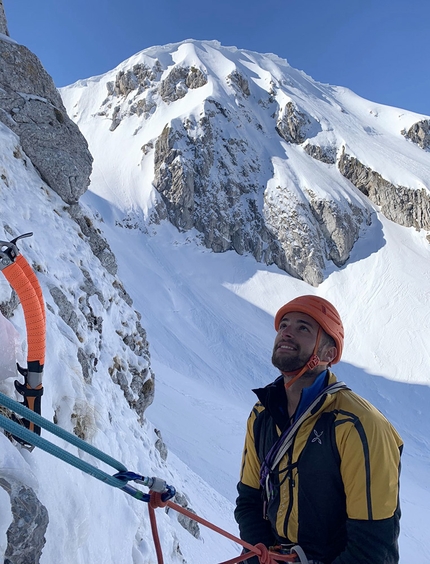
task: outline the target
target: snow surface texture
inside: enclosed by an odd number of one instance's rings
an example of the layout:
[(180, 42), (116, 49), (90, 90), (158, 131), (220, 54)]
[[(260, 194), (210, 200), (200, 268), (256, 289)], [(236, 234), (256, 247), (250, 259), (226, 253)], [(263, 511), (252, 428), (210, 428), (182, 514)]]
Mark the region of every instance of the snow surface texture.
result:
[[(108, 357), (116, 349), (119, 317), (100, 306), (106, 354), (100, 358), (97, 379), (86, 385), (77, 358), (77, 338), (58, 317), (48, 289), (53, 280), (61, 280), (65, 289), (77, 289), (78, 265), (89, 270), (105, 294), (110, 294), (112, 282), (79, 235), (77, 226), (64, 211), (64, 203), (45, 186), (27, 161), (16, 157), (17, 137), (0, 126), (0, 157), (3, 229), (0, 239), (31, 230), (35, 235), (20, 246), (28, 259), (42, 267), (40, 279), (48, 305), (48, 344), (43, 411), (48, 420), (60, 412), (60, 425), (70, 429), (73, 406), (82, 405), (93, 423), (92, 443), (139, 473), (160, 476), (188, 497), (190, 507), (200, 515), (235, 534), (236, 530), (232, 515), (246, 420), (255, 399), (250, 388), (266, 384), (278, 375), (269, 362), (274, 336), (273, 317), (278, 307), (299, 294), (315, 293), (333, 301), (343, 317), (347, 337), (343, 359), (335, 368), (337, 376), (377, 406), (394, 423), (405, 441), (401, 491), (402, 510), (401, 561), (405, 564), (430, 562), (429, 520), (430, 492), (428, 481), (430, 466), (429, 374), (430, 308), (430, 249), (425, 233), (396, 225), (372, 208), (373, 222), (357, 241), (346, 265), (341, 269), (331, 266), (318, 290), (274, 267), (268, 267), (233, 252), (215, 254), (201, 246), (198, 232), (179, 233), (170, 223), (150, 224), (151, 211), (156, 203), (150, 163), (137, 161), (135, 149), (142, 147), (142, 139), (132, 135), (137, 125), (125, 122), (113, 132), (91, 117), (92, 105), (81, 97), (80, 88), (87, 82), (100, 85), (100, 101), (105, 94), (105, 77), (95, 77), (62, 92), (70, 114), (79, 98), (78, 120), (95, 158), (95, 170), (90, 190), (80, 199), (94, 214), (93, 222), (103, 232), (117, 258), (119, 276), (141, 315), (150, 345), (152, 367), (156, 376), (155, 398), (142, 425), (128, 405), (120, 388), (107, 377)], [(32, 454), (19, 450), (0, 434), (0, 472), (12, 474), (33, 487), (51, 515), (41, 564), (57, 563), (60, 548), (65, 563), (151, 564), (155, 561), (146, 506), (36, 450)], [(182, 562), (210, 564), (234, 557), (238, 547), (201, 527), (198, 540), (181, 527), (172, 512), (157, 511), (166, 564)], [(428, 154), (423, 152), (422, 163), (410, 173), (356, 136), (355, 154), (364, 162), (373, 159), (376, 168), (397, 182), (411, 186), (430, 176)], [(418, 120), (417, 115), (367, 102), (342, 89), (327, 87), (340, 92), (362, 114), (363, 128), (367, 127), (368, 109), (374, 107), (387, 129), (393, 127), (391, 116), (398, 115), (400, 129)], [(0, 491), (2, 510), (0, 521), (0, 549), (6, 548), (6, 532), (11, 516), (7, 508), (7, 497)], [(154, 426), (161, 431), (170, 453), (164, 463), (155, 448)], [(172, 46), (146, 51), (146, 56), (170, 59)], [(124, 216), (137, 209), (137, 229), (124, 228)], [(190, 112), (183, 98), (169, 105), (172, 119), (182, 103), (182, 113)], [(1, 391), (13, 395), (12, 377), (1, 383)], [(21, 335), (25, 330), (19, 311), (12, 320)], [(225, 62), (214, 45), (209, 51), (221, 68)], [(160, 132), (168, 116), (160, 117), (158, 132), (145, 132), (148, 141)], [(310, 167), (306, 172), (310, 185), (319, 183)], [(0, 281), (1, 296), (9, 297), (8, 283)], [(349, 135), (348, 122), (339, 109), (339, 121)], [(264, 61), (287, 65), (272, 55)], [(112, 143), (109, 136), (121, 131), (125, 132)], [(232, 60), (243, 52), (230, 50)], [(189, 57), (185, 47), (176, 51)], [(297, 75), (311, 84), (304, 74)]]

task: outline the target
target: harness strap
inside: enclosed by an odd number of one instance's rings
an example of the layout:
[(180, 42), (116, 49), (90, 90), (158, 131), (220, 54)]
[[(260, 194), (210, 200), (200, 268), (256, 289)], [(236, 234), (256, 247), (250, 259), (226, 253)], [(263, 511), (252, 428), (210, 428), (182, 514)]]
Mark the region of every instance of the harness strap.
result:
[(270, 493), (270, 472), (274, 470), (288, 450), (292, 444), (295, 436), (302, 424), (312, 412), (314, 408), (318, 405), (323, 397), (329, 393), (332, 394), (344, 389), (349, 389), (347, 385), (343, 382), (335, 382), (322, 390), (314, 400), (302, 414), (279, 438), (275, 445), (271, 448), (262, 464), (260, 474), (260, 483), (264, 488), (268, 500)]
[(316, 366), (321, 365), (326, 363), (321, 361), (317, 354), (321, 338), (322, 332), (321, 326), (319, 326), (315, 343), (313, 351), (311, 356), (306, 364), (300, 369), (295, 371), (289, 372), (282, 372), (283, 375), (288, 376), (292, 376), (294, 377), (285, 384), (285, 389), (288, 390), (294, 382), (298, 380), (304, 373), (315, 368)]

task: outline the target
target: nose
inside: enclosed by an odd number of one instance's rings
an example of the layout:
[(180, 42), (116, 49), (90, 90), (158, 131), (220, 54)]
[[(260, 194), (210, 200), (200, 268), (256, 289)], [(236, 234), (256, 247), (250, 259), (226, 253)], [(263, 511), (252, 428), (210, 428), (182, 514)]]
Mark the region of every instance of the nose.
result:
[(284, 337), (285, 336), (293, 336), (293, 332), (291, 324), (284, 324), (284, 325), (279, 331), (280, 335)]

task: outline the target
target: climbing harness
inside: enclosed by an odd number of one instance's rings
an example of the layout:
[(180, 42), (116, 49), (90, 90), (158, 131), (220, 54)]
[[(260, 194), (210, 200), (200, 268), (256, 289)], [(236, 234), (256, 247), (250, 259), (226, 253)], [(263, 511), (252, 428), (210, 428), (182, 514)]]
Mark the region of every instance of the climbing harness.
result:
[[(45, 359), (46, 339), (46, 316), (41, 287), (33, 270), (25, 258), (19, 251), (17, 244), (18, 240), (32, 236), (32, 233), (27, 233), (17, 237), (11, 241), (0, 241), (0, 269), (16, 293), (23, 308), (26, 326), (28, 347), (27, 360), (27, 368), (18, 367), (18, 371), (24, 378), (23, 384), (16, 379), (15, 388), (23, 397), (23, 404), (36, 413), (41, 414), (41, 399), (43, 392), (42, 379)], [(28, 419), (24, 419), (19, 422), (26, 426), (33, 432), (40, 434), (40, 428)]]
[[(159, 478), (147, 477), (130, 471), (120, 462), (26, 407), (0, 392), (0, 404), (41, 428), (55, 435), (118, 471), (113, 475), (109, 474), (56, 445), (13, 420), (0, 414), (0, 425), (4, 430), (26, 442), (35, 446), (109, 485), (120, 489), (137, 500), (147, 502), (151, 526), (157, 557), (158, 564), (164, 564), (156, 523), (155, 509), (161, 507), (168, 507), (233, 541), (248, 551), (230, 560), (225, 561), (219, 564), (233, 564), (242, 562), (253, 556), (258, 557), (260, 564), (276, 564), (284, 562), (294, 562), (304, 564), (310, 564), (302, 550), (299, 546), (292, 546), (287, 552), (283, 550), (278, 552), (279, 547), (268, 548), (262, 544), (252, 545), (238, 538), (172, 501), (176, 493), (175, 488)], [(129, 481), (148, 487), (150, 491), (146, 493), (128, 484)]]

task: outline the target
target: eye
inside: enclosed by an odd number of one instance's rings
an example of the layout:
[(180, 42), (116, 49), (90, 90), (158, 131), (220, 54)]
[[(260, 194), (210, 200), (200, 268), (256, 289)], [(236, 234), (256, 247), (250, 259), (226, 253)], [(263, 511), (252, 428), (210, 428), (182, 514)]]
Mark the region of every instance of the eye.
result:
[(300, 331), (309, 332), (309, 328), (307, 326), (303, 325), (302, 324), (299, 328)]

